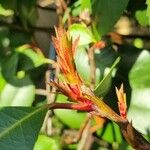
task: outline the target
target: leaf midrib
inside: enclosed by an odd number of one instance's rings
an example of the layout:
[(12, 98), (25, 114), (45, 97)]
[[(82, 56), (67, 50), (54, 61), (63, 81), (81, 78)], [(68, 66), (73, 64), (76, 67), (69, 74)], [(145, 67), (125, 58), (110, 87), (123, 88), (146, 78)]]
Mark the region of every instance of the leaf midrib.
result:
[(46, 109), (46, 108), (45, 104), (44, 106), (37, 109), (31, 113), (30, 113), (18, 121), (17, 119), (17, 122), (16, 122), (12, 125), (7, 128), (2, 132), (0, 134), (0, 140), (5, 136), (11, 131), (13, 130), (19, 125), (25, 121), (26, 121), (37, 113), (44, 109)]

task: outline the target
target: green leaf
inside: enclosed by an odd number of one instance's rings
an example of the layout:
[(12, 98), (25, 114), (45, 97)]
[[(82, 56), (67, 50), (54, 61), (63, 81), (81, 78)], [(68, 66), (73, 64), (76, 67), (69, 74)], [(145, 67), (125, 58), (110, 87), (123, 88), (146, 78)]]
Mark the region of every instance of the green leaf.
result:
[(81, 10), (81, 1), (79, 0), (75, 2), (74, 2), (72, 6), (72, 15), (74, 16), (78, 16), (80, 14)]
[(150, 0), (146, 0), (147, 8), (147, 15), (149, 24), (150, 26)]
[(30, 75), (28, 71), (31, 71), (31, 69), (34, 69), (44, 64), (47, 64), (52, 63), (54, 62), (44, 57), (42, 54), (34, 52), (34, 50), (23, 46), (18, 48), (14, 50), (16, 51), (12, 51), (12, 53), (6, 57), (6, 56), (2, 58), (1, 69), (2, 74), (6, 81), (11, 84), (17, 86), (25, 86), (33, 83), (31, 81), (30, 79)]
[(3, 8), (7, 10), (15, 10), (16, 8), (16, 0), (12, 0), (8, 2), (9, 1), (3, 0), (0, 1), (0, 2)]
[(149, 51), (145, 50), (144, 50), (139, 54), (138, 58), (135, 63), (130, 72), (129, 76), (130, 84), (133, 89), (142, 89), (149, 88), (150, 86), (150, 75), (149, 77), (150, 69), (150, 55)]
[[(107, 69), (108, 71), (109, 69), (116, 58), (116, 54), (112, 48), (113, 47), (107, 47), (102, 50), (97, 50), (95, 53), (96, 71), (96, 79), (95, 77), (96, 82), (95, 86), (99, 86), (98, 85), (104, 77)], [(90, 72), (89, 57), (86, 51), (85, 47), (78, 47), (76, 51), (75, 61), (77, 69), (81, 77), (87, 85), (89, 85), (91, 81), (90, 76)], [(105, 87), (102, 91), (104, 92), (100, 92), (100, 94), (105, 94), (100, 96), (104, 96), (107, 92), (111, 84), (110, 80), (105, 84)], [(106, 85), (107, 83), (107, 87)]]
[[(6, 82), (1, 73), (1, 71), (0, 72), (0, 95), (1, 93), (1, 92), (6, 84)], [(1, 70), (1, 67), (0, 69)]]
[(78, 46), (85, 45), (89, 44), (95, 41), (95, 38), (94, 40), (93, 36), (91, 32), (86, 25), (82, 24), (75, 24), (71, 25), (69, 29), (70, 33), (70, 34), (73, 39), (74, 40), (79, 37), (80, 37), (79, 41)]
[[(79, 73), (81, 77), (87, 85), (90, 85), (91, 80), (90, 77), (90, 68), (89, 61), (89, 57), (85, 48), (86, 47), (78, 47), (76, 50), (75, 62), (76, 64), (77, 70)], [(96, 84), (98, 84), (101, 78), (102, 74), (100, 70), (101, 69), (101, 65), (100, 67), (97, 67), (96, 72), (96, 77), (95, 81), (96, 79)], [(99, 63), (98, 60), (97, 62)]]
[(120, 1), (116, 0), (94, 0), (93, 3), (92, 8), (94, 19), (96, 26), (96, 27), (101, 35), (104, 35), (110, 31), (111, 31), (114, 25), (122, 14), (123, 14), (124, 9), (125, 10), (129, 0), (118, 0)]
[[(86, 116), (86, 113), (80, 112), (73, 110), (59, 109), (55, 109), (57, 110), (54, 110), (55, 115), (60, 119), (63, 123), (64, 124), (70, 127), (70, 128), (79, 129), (84, 121)], [(57, 102), (63, 102), (68, 103), (67, 99), (68, 98), (63, 95), (57, 95), (56, 103)]]
[(75, 61), (77, 69), (77, 70), (79, 73), (81, 77), (84, 81), (86, 84), (90, 84), (90, 71), (89, 60), (88, 55), (85, 48), (83, 47), (78, 47), (76, 50)]
[(88, 9), (91, 14), (92, 9), (91, 6), (91, 0), (88, 0), (84, 1), (86, 0), (81, 0), (81, 10), (84, 11), (86, 9)]
[(147, 26), (148, 24), (148, 17), (146, 13), (146, 10), (138, 10), (135, 12), (135, 16), (137, 20), (141, 26)]
[(131, 121), (132, 119), (133, 126), (135, 126), (140, 132), (144, 134), (148, 134), (148, 131), (150, 131), (150, 103), (149, 99), (150, 95), (150, 75), (149, 77), (150, 71), (150, 55), (149, 51), (145, 50), (143, 50), (140, 54), (138, 58), (132, 68), (130, 72), (129, 77), (130, 84), (132, 88), (131, 100), (129, 109), (128, 113), (128, 117)]
[(35, 142), (36, 140), (44, 119), (45, 114), (47, 110), (46, 106), (43, 106), (38, 108), (34, 107), (10, 107), (1, 108), (0, 113), (0, 145), (2, 150), (32, 150)]
[(40, 66), (44, 64), (51, 63), (53, 62), (49, 59), (45, 58), (43, 54), (41, 53), (35, 52), (33, 49), (29, 48), (27, 47), (29, 46), (22, 46), (20, 47), (15, 49), (17, 53), (18, 51), (18, 53), (22, 55), (19, 55), (19, 59), (21, 63), (19, 63), (19, 68), (20, 70), (24, 70), (27, 71)]
[(14, 53), (8, 56), (3, 58), (1, 65), (1, 71), (4, 78), (7, 82), (13, 84), (11, 85), (19, 86), (23, 86), (28, 85), (33, 83), (31, 81), (29, 75), (25, 75), (24, 78), (19, 79), (17, 76), (18, 61), (19, 57), (17, 53)]
[(94, 94), (95, 93), (97, 95), (105, 95), (108, 91), (109, 90), (111, 85), (112, 73), (117, 64), (119, 63), (120, 59), (119, 57), (118, 57), (113, 64), (107, 73), (96, 87), (95, 90)]
[(143, 48), (144, 42), (141, 38), (135, 38), (134, 41), (134, 46), (138, 48)]
[[(16, 87), (12, 85), (8, 84), (6, 84), (1, 93), (0, 98), (0, 106), (31, 106), (34, 100), (35, 94), (35, 86), (32, 84), (20, 87)], [(8, 95), (9, 93), (9, 97)]]
[(107, 123), (107, 125), (103, 128), (102, 128), (97, 131), (97, 135), (103, 139), (104, 140), (110, 143), (115, 143), (113, 142), (121, 143), (122, 142), (122, 138), (121, 133), (119, 126), (115, 123), (114, 122), (111, 122)]
[(49, 137), (45, 135), (40, 135), (39, 134), (38, 139), (34, 147), (34, 150), (60, 150), (60, 143), (58, 143), (58, 141), (56, 139)]
[(2, 5), (1, 3), (0, 6), (0, 15), (5, 16), (5, 17), (12, 16), (14, 13), (14, 11), (10, 9), (5, 9)]

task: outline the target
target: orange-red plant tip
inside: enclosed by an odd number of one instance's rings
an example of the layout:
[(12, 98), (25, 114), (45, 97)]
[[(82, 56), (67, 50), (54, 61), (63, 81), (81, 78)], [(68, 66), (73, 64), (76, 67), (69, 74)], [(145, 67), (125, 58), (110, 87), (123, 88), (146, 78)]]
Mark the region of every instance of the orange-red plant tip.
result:
[(126, 94), (124, 92), (123, 85), (122, 83), (119, 90), (117, 87), (115, 87), (118, 100), (118, 106), (121, 117), (126, 119), (127, 115), (127, 111), (126, 100)]

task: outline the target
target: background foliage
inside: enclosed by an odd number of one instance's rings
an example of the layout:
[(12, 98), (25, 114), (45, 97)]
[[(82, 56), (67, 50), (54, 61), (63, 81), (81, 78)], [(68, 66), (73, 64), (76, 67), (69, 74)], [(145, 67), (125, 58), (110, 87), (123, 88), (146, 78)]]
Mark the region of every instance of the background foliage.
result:
[[(82, 144), (66, 144), (67, 138), (64, 133), (68, 132), (70, 136), (79, 129), (86, 117), (86, 113), (69, 110), (56, 110), (53, 112), (48, 112), (45, 104), (55, 100), (58, 102), (66, 102), (67, 98), (65, 96), (58, 94), (54, 98), (54, 94), (49, 94), (49, 90), (53, 91), (55, 89), (50, 89), (44, 81), (48, 82), (50, 78), (55, 78), (54, 73), (55, 73), (52, 59), (55, 60), (55, 52), (50, 40), (50, 36), (54, 34), (54, 25), (62, 24), (67, 27), (73, 40), (80, 35), (80, 39), (75, 58), (77, 69), (80, 75), (85, 81), (87, 85), (91, 85), (91, 75), (88, 52), (87, 50), (95, 43), (102, 39), (106, 42), (106, 47), (101, 50), (97, 49), (94, 54), (96, 67), (95, 85), (94, 86), (96, 96), (102, 96), (106, 101), (114, 110), (118, 111), (116, 107), (117, 103), (114, 86), (119, 86), (123, 82), (127, 93), (128, 117), (132, 121), (134, 126), (148, 139), (150, 136), (150, 75), (150, 46), (149, 42), (150, 36), (150, 32), (148, 26), (150, 23), (150, 1), (132, 0), (88, 0), (64, 1), (58, 0), (54, 1), (20, 0), (13, 0), (11, 1), (1, 0), (0, 5), (0, 108), (0, 145), (2, 150), (15, 149), (24, 150), (31, 149), (38, 150), (77, 149)], [(118, 127), (114, 122), (107, 122), (105, 126), (92, 135), (94, 142), (90, 145), (92, 149), (131, 149), (124, 140)], [(48, 117), (42, 126), (45, 115)]]

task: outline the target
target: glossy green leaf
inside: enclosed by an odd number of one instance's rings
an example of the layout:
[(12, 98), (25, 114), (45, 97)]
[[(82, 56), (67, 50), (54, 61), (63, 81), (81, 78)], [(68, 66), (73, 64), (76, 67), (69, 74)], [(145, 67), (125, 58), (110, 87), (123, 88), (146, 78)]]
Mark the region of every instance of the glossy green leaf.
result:
[[(86, 47), (78, 47), (76, 51), (75, 61), (78, 73), (79, 73), (81, 77), (87, 85), (90, 85), (91, 80), (90, 77), (90, 68), (89, 61), (89, 57), (85, 48)], [(99, 66), (98, 68), (97, 66), (96, 73), (96, 86), (99, 83), (102, 75), (101, 70), (100, 72), (101, 66)], [(97, 63), (99, 64), (98, 60)]]
[(10, 84), (6, 84), (3, 89), (0, 96), (0, 106), (31, 106), (34, 100), (35, 94), (35, 86), (32, 84), (31, 84), (24, 86), (20, 87), (16, 87)]
[(36, 108), (37, 107), (9, 107), (1, 108), (0, 111), (0, 147), (1, 145), (0, 149), (5, 150), (32, 150), (34, 146), (36, 140), (38, 136), (38, 132), (39, 132), (42, 125), (47, 108), (44, 106)]
[(148, 24), (148, 17), (146, 13), (146, 10), (138, 10), (135, 12), (135, 16), (138, 22), (141, 26), (147, 26)]
[(131, 100), (129, 109), (128, 114), (129, 119), (132, 120), (133, 126), (135, 126), (138, 130), (144, 134), (147, 134), (150, 129), (150, 103), (149, 99), (150, 95), (150, 75), (149, 77), (150, 71), (150, 55), (149, 51), (145, 50), (143, 50), (140, 54), (138, 58), (132, 68), (130, 72), (129, 77), (130, 84), (132, 88)]
[(78, 46), (85, 45), (89, 44), (95, 41), (95, 40), (91, 32), (86, 25), (82, 24), (75, 24), (71, 25), (69, 29), (70, 33), (70, 34), (73, 39), (74, 40), (79, 37), (80, 37), (79, 41)]
[[(109, 72), (112, 64), (115, 60), (116, 58), (116, 54), (112, 48), (111, 47), (107, 47), (102, 50), (97, 50), (95, 53), (96, 71), (96, 76), (95, 80), (96, 82), (95, 86), (97, 86), (97, 94), (102, 96), (106, 94), (108, 92), (109, 88), (111, 85), (111, 81), (110, 77), (109, 79), (107, 78), (111, 76), (110, 75), (103, 81), (102, 81), (103, 79), (106, 75), (106, 71)], [(90, 71), (89, 58), (86, 49), (83, 47), (78, 47), (76, 51), (75, 61), (77, 69), (81, 77), (88, 86), (90, 83)], [(105, 86), (101, 87), (97, 85), (101, 82), (105, 82)], [(110, 73), (111, 74), (112, 70)]]
[(23, 63), (19, 63), (19, 69), (22, 70), (26, 70), (24, 71), (30, 70), (34, 68), (38, 67), (44, 64), (51, 63), (53, 62), (49, 59), (44, 57), (45, 56), (41, 53), (38, 53), (34, 51), (35, 50), (27, 47), (29, 46), (22, 46), (18, 48), (16, 48), (16, 52), (17, 52), (22, 55), (19, 55), (19, 60)]
[(58, 143), (58, 141), (54, 138), (49, 137), (45, 135), (40, 135), (39, 134), (38, 139), (34, 147), (34, 150), (60, 150), (60, 143)]
[(74, 16), (78, 16), (80, 14), (81, 10), (81, 1), (79, 0), (75, 2), (74, 3), (72, 6), (72, 15)]
[(28, 71), (35, 68), (40, 66), (44, 64), (51, 63), (52, 63), (52, 61), (44, 57), (44, 56), (33, 51), (33, 49), (30, 49), (25, 47), (21, 47), (17, 49), (15, 50), (17, 51), (13, 51), (12, 54), (8, 55), (7, 57), (3, 57), (3, 59), (1, 65), (1, 71), (3, 76), (7, 82), (13, 84), (11, 85), (19, 86), (23, 86), (31, 84), (30, 77), (29, 73), (26, 72)]
[(84, 47), (78, 47), (76, 50), (75, 62), (76, 64), (77, 70), (79, 73), (81, 77), (84, 81), (86, 84), (90, 84), (90, 71), (89, 60), (88, 55)]
[(1, 64), (1, 72), (4, 78), (7, 82), (13, 84), (11, 85), (19, 86), (23, 86), (31, 84), (31, 81), (29, 75), (25, 75), (24, 78), (19, 79), (17, 76), (18, 61), (19, 57), (17, 53), (14, 53), (4, 58), (3, 59), (2, 63)]
[(88, 9), (91, 14), (92, 9), (91, 11), (92, 8), (91, 7), (91, 0), (88, 0), (84, 1), (86, 0), (81, 0), (81, 10), (84, 11), (86, 9)]
[(97, 131), (97, 135), (103, 139), (104, 140), (110, 143), (115, 143), (113, 142), (121, 143), (122, 142), (122, 138), (121, 133), (119, 126), (115, 123), (114, 122), (111, 122), (107, 123), (107, 125), (103, 128), (102, 128)]
[(14, 13), (14, 11), (10, 9), (5, 9), (0, 3), (0, 15), (5, 16), (5, 17), (12, 16)]
[(107, 33), (112, 30), (112, 29), (114, 25), (122, 14), (123, 14), (124, 9), (125, 10), (129, 0), (118, 0), (120, 1), (116, 0), (94, 0), (93, 3), (92, 12), (93, 10), (93, 15), (95, 19), (95, 21), (96, 27), (101, 35), (103, 35)]
[[(55, 109), (57, 110), (54, 110), (55, 115), (66, 125), (70, 127), (70, 128), (79, 129), (83, 122), (84, 122), (86, 115), (86, 113), (80, 112), (73, 110), (59, 109)], [(57, 102), (68, 102), (67, 99), (68, 98), (63, 95), (57, 95), (56, 103)]]
[(143, 50), (138, 57), (134, 65), (131, 70), (129, 75), (130, 83), (131, 87), (134, 89), (142, 89), (149, 88), (150, 86), (150, 81), (149, 83), (150, 79), (149, 73), (150, 71), (150, 55), (149, 51), (145, 50)]

